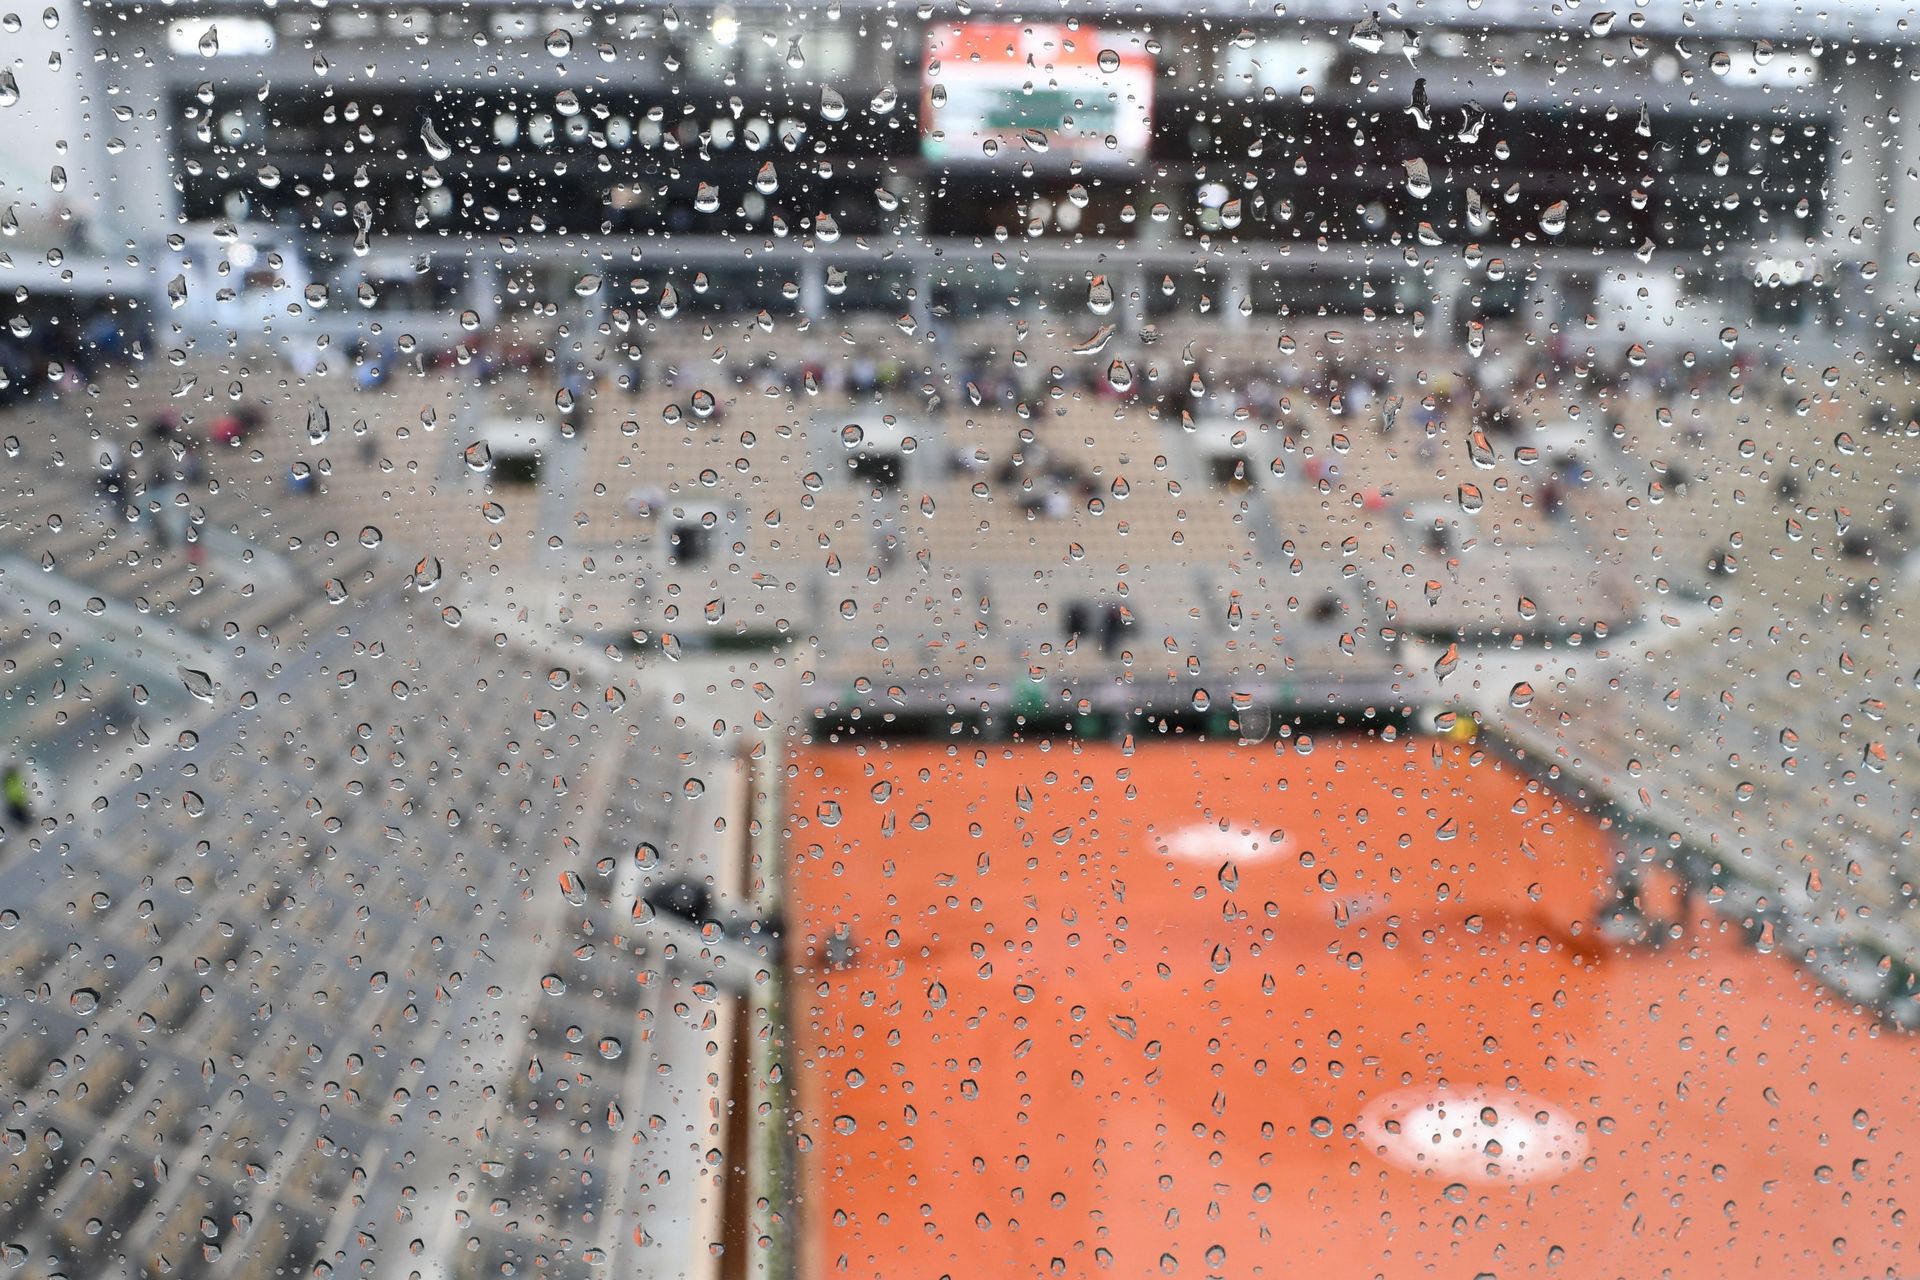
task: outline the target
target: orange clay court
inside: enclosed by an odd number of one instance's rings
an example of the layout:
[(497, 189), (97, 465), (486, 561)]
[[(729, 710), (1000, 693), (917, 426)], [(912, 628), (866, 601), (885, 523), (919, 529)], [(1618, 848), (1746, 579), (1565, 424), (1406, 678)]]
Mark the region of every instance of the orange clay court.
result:
[[(1761, 955), (1703, 907), (1679, 940), (1656, 948), (1606, 942), (1592, 922), (1612, 893), (1613, 844), (1600, 824), (1508, 762), (1466, 744), (1407, 736), (1319, 738), (1309, 755), (1290, 745), (955, 745), (834, 746), (801, 752), (789, 792), (798, 974), (791, 999), (803, 1129), (803, 1277), (978, 1280), (1008, 1276), (1449, 1277), (1920, 1276), (1916, 1182), (1920, 1043), (1847, 1007), (1782, 957)], [(830, 962), (828, 939), (843, 927), (852, 952)]]

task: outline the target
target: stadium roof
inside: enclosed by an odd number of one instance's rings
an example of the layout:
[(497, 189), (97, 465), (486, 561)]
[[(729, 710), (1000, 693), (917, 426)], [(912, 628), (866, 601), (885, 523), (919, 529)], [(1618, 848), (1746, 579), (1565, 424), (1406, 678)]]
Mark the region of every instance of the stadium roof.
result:
[[(1148, 17), (1265, 24), (1278, 20), (1349, 24), (1374, 11), (1381, 21), (1420, 28), (1473, 26), (1588, 31), (1595, 19), (1616, 14), (1605, 2), (1582, 4), (1569, 0), (1487, 0), (1460, 8), (1389, 2), (1379, 7), (1325, 0), (1136, 0), (1090, 4), (972, 4), (951, 0), (909, 6), (889, 0), (845, 0), (842, 9), (883, 11), (902, 15), (967, 16), (984, 19), (1018, 16), (1041, 20), (1074, 16), (1085, 22), (1123, 22)], [(1709, 3), (1633, 7), (1633, 18), (1645, 20), (1636, 33), (1716, 39), (1732, 37), (1781, 43), (1819, 38), (1827, 41), (1908, 44), (1914, 39), (1907, 11), (1899, 6), (1856, 3), (1808, 4), (1785, 0), (1717, 0)], [(117, 0), (92, 0), (102, 8), (136, 8), (155, 13), (260, 12), (298, 6), (258, 2), (204, 2), (153, 6)], [(447, 8), (576, 11), (573, 4), (530, 4), (523, 0), (463, 0)], [(783, 10), (805, 19), (818, 6), (774, 0), (734, 0), (725, 6), (736, 11)], [(610, 0), (594, 8), (614, 11), (639, 7)], [(690, 3), (680, 7), (688, 12), (715, 6)]]

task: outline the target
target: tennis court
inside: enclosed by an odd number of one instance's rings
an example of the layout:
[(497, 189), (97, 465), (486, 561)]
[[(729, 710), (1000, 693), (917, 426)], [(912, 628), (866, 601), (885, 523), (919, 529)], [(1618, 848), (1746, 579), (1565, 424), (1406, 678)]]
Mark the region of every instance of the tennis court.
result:
[(1912, 1151), (1920, 1147), (1910, 1040), (1845, 1007), (1783, 957), (1762, 955), (1701, 903), (1681, 939), (1656, 947), (1613, 944), (1593, 924), (1614, 893), (1615, 844), (1603, 825), (1504, 758), (1467, 743), (1406, 734), (1236, 746), (936, 743), (806, 749), (787, 791), (797, 973), (789, 1000), (803, 1129), (803, 1276), (1170, 1276), (1614, 1276), (1919, 1274)]

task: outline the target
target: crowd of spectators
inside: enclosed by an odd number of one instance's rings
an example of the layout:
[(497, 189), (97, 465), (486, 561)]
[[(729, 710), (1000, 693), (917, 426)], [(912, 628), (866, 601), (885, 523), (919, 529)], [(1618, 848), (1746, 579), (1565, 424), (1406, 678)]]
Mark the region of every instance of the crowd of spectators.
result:
[(49, 389), (78, 388), (95, 381), (105, 368), (151, 348), (151, 334), (141, 311), (108, 298), (73, 307), (59, 307), (32, 314), (23, 310), (0, 334), (0, 409), (26, 402)]

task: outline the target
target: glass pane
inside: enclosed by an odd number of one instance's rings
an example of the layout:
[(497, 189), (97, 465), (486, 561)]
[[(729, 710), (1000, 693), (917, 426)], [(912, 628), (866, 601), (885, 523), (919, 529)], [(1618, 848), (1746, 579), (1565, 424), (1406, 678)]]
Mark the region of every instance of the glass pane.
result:
[(1306, 7), (412, 3), (43, 4), (0, 13), (0, 1086), (0, 1269), (26, 1277), (656, 1277), (689, 1280), (988, 1277), (1915, 1276), (1920, 1081), (1913, 503), (1920, 423), (1912, 13), (1898, 5)]

